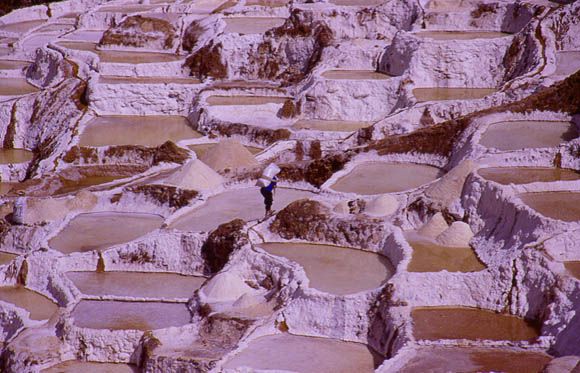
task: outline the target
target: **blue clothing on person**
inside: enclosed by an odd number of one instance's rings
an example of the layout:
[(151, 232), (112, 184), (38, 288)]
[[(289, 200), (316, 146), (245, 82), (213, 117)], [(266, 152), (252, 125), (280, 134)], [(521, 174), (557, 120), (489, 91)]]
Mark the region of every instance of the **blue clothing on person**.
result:
[(273, 181), (264, 189), (266, 190), (270, 192), (271, 192), (276, 185), (278, 180), (278, 179), (275, 175), (272, 179)]

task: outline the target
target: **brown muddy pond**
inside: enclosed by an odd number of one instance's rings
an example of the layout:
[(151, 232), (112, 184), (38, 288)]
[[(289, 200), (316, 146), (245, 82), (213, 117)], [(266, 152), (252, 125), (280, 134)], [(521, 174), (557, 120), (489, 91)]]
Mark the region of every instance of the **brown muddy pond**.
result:
[[(236, 218), (240, 218), (246, 221), (255, 220), (263, 218), (265, 213), (264, 200), (258, 187), (252, 187), (225, 192), (209, 198), (204, 204), (188, 213), (175, 220), (170, 226), (171, 228), (186, 231), (191, 231), (198, 232), (203, 231), (207, 232), (217, 228), (220, 224), (231, 221)], [(299, 199), (313, 197), (313, 193), (305, 191), (279, 187), (274, 198), (272, 209), (278, 211), (294, 201)]]
[(3, 31), (17, 33), (25, 33), (45, 23), (47, 20), (29, 20), (31, 21), (26, 21), (8, 24), (0, 25), (0, 31)]
[(547, 217), (564, 221), (571, 222), (580, 220), (580, 192), (541, 192), (537, 193), (524, 193), (517, 196), (528, 206), (542, 215)]
[(412, 259), (407, 268), (409, 272), (436, 272), (445, 270), (449, 272), (472, 272), (484, 270), (486, 266), (480, 262), (472, 248), (468, 247), (450, 247), (438, 245), (434, 241), (421, 237), (415, 233), (410, 232), (405, 235), (409, 243), (413, 249)]
[(125, 63), (129, 64), (152, 63), (161, 63), (178, 61), (183, 59), (183, 56), (168, 53), (150, 52), (123, 51), (117, 50), (96, 50), (97, 42), (77, 41), (63, 41), (56, 44), (67, 49), (75, 50), (90, 51), (99, 55), (100, 62), (107, 63)]
[(2, 84), (0, 86), (0, 96), (8, 96), (23, 95), (32, 93), (40, 91), (39, 89), (27, 82), (26, 78), (17, 78), (1, 77)]
[(526, 184), (536, 182), (544, 182), (567, 181), (576, 180), (580, 179), (580, 173), (573, 170), (552, 168), (528, 167), (492, 167), (488, 168), (482, 168), (477, 171), (479, 175), (488, 180), (496, 182), (504, 185), (515, 184)]
[(479, 143), (484, 146), (497, 149), (502, 151), (523, 149), (526, 148), (537, 148), (552, 147), (571, 140), (578, 137), (578, 132), (574, 124), (566, 121), (507, 121), (491, 124), (481, 138)]
[(462, 40), (485, 39), (489, 39), (506, 37), (512, 35), (507, 33), (491, 31), (422, 31), (413, 34), (416, 36), (422, 38), (430, 38), (436, 40)]
[(118, 363), (103, 363), (74, 360), (69, 360), (40, 371), (43, 373), (137, 373), (141, 371), (135, 365)]
[(56, 312), (58, 305), (48, 298), (36, 292), (23, 287), (24, 286), (2, 286), (0, 289), (0, 300), (13, 304), (18, 307), (27, 310), (30, 314), (30, 319), (35, 320), (44, 320), (49, 318)]
[(9, 164), (24, 163), (29, 161), (33, 159), (34, 153), (28, 150), (24, 149), (12, 149), (0, 148), (0, 164)]
[(580, 51), (563, 51), (561, 52), (557, 52), (556, 57), (556, 69), (555, 74), (562, 75), (571, 75), (580, 70)]
[(475, 340), (518, 341), (534, 341), (539, 335), (539, 331), (523, 319), (514, 316), (501, 314), (486, 310), (473, 308), (451, 307), (416, 307), (410, 312), (414, 325), (413, 335), (418, 340), (462, 339)]
[(190, 127), (188, 119), (180, 116), (101, 116), (92, 119), (85, 128), (80, 137), (79, 146), (91, 146), (128, 145), (158, 146), (169, 140), (176, 142), (185, 139), (200, 138), (202, 135)]
[(564, 262), (564, 265), (566, 269), (570, 274), (578, 279), (580, 279), (580, 261), (567, 261), (569, 262)]
[[(206, 144), (201, 144), (189, 145), (188, 148), (194, 151), (199, 159), (201, 157), (211, 149), (218, 144), (216, 143), (204, 143)], [(265, 149), (262, 148), (255, 147), (249, 146), (243, 146), (251, 152), (249, 153), (256, 154)]]
[(374, 122), (360, 121), (352, 121), (330, 120), (304, 119), (298, 121), (292, 125), (291, 129), (300, 130), (304, 129), (308, 130), (331, 131), (339, 131), (350, 132), (355, 131), (359, 129), (364, 128), (371, 126)]
[[(0, 60), (0, 70), (22, 70), (26, 68), (32, 64), (33, 63), (28, 61), (10, 60)], [(4, 78), (2, 78), (3, 82)]]
[(181, 84), (185, 85), (194, 84), (200, 84), (200, 80), (195, 78), (166, 77), (135, 77), (113, 76), (99, 76), (99, 84)]
[(160, 227), (163, 221), (161, 216), (153, 214), (122, 212), (97, 212), (95, 213), (85, 213), (75, 216), (56, 236), (49, 240), (49, 245), (52, 249), (60, 251), (67, 254), (74, 252), (84, 252), (94, 250), (102, 250), (118, 244), (129, 242), (146, 234)]
[(197, 276), (187, 276), (174, 273), (138, 272), (67, 272), (66, 275), (84, 295), (102, 296), (106, 295), (148, 298), (170, 299), (181, 298), (190, 298), (197, 289), (205, 282), (206, 278)]
[(422, 347), (417, 349), (415, 354), (398, 373), (435, 372), (501, 372), (510, 373), (533, 372), (541, 372), (545, 365), (552, 360), (551, 356), (542, 352), (535, 352), (512, 348), (450, 347)]
[(322, 73), (322, 77), (327, 79), (340, 80), (385, 80), (391, 78), (391, 76), (386, 74), (370, 70), (328, 70)]
[(257, 245), (270, 254), (287, 258), (301, 265), (304, 269), (310, 281), (310, 287), (327, 292), (340, 295), (350, 294), (377, 288), (394, 275), (394, 267), (387, 258), (376, 253), (345, 247), (294, 242), (290, 243), (265, 243)]
[(285, 22), (286, 18), (262, 17), (229, 17), (224, 19), (226, 26), (224, 30), (225, 33), (254, 34), (261, 34), (273, 28), (281, 26)]
[(480, 99), (498, 91), (497, 89), (491, 88), (451, 88), (436, 87), (432, 88), (417, 88), (413, 89), (413, 94), (417, 100), (417, 102), (439, 101), (454, 100), (461, 100)]
[(185, 303), (147, 302), (117, 301), (81, 300), (71, 313), (74, 320), (74, 325), (82, 328), (120, 330), (153, 330), (177, 326), (181, 326), (191, 322), (191, 315)]
[(9, 264), (14, 258), (18, 257), (18, 255), (10, 253), (0, 251), (0, 265), (2, 265)]
[(339, 192), (347, 192), (367, 195), (399, 192), (415, 188), (430, 182), (442, 176), (443, 171), (436, 167), (425, 165), (410, 163), (395, 163), (373, 162), (367, 162), (358, 165), (346, 175), (342, 177), (329, 188)]
[(206, 101), (209, 105), (214, 106), (244, 105), (263, 105), (271, 103), (278, 104), (282, 104), (291, 98), (286, 97), (266, 96), (209, 96)]
[(249, 346), (228, 360), (224, 365), (224, 369), (235, 369), (247, 367), (259, 370), (267, 370), (303, 372), (314, 372), (353, 373), (372, 372), (384, 359), (371, 351), (366, 345), (358, 343), (341, 341), (335, 339), (301, 336), (284, 333), (260, 337), (250, 342)]

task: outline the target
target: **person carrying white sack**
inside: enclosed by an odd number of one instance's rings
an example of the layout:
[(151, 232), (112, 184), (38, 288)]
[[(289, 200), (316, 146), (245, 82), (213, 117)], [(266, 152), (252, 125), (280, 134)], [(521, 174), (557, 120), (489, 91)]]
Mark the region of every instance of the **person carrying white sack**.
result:
[(275, 176), (280, 172), (280, 168), (276, 164), (272, 163), (266, 168), (257, 183), (257, 185), (261, 186), (260, 192), (264, 198), (265, 210), (265, 219), (271, 215), (271, 208), (273, 203), (273, 199), (277, 186), (278, 178)]

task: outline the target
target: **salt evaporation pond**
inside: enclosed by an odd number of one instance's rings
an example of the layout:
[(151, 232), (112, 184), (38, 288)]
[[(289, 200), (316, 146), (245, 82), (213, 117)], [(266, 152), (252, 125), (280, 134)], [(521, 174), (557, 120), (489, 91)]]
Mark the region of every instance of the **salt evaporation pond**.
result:
[(397, 373), (433, 372), (541, 372), (545, 365), (552, 360), (551, 356), (542, 352), (527, 351), (520, 349), (509, 348), (461, 347), (451, 347), (425, 346), (416, 350), (413, 356)]
[(489, 148), (494, 148), (502, 151), (515, 150), (527, 148), (536, 148), (553, 147), (578, 137), (578, 133), (574, 124), (566, 121), (505, 121), (491, 124), (488, 128), (479, 141), (480, 144)]
[(335, 5), (342, 6), (376, 6), (381, 4), (385, 2), (384, 0), (331, 0), (330, 3)]
[(328, 70), (322, 73), (322, 77), (327, 79), (340, 80), (383, 80), (391, 78), (391, 76), (386, 74), (370, 70)]
[(478, 174), (484, 178), (504, 185), (515, 184), (526, 184), (534, 182), (544, 182), (565, 181), (576, 180), (580, 179), (580, 174), (574, 170), (552, 168), (530, 167), (491, 167), (477, 170)]
[(224, 364), (224, 369), (238, 369), (246, 366), (253, 369), (301, 372), (315, 372), (351, 373), (374, 372), (375, 367), (379, 365), (383, 358), (379, 357), (363, 344), (332, 339), (293, 335), (285, 333), (260, 337), (250, 342), (249, 346), (234, 356)]
[(502, 32), (488, 31), (422, 31), (414, 33), (415, 36), (422, 38), (428, 38), (436, 40), (462, 40), (485, 39), (489, 39), (500, 38), (510, 36), (510, 34)]
[(12, 23), (10, 24), (0, 25), (0, 31), (3, 31), (22, 34), (27, 32), (45, 23), (45, 20), (31, 20), (27, 21)]
[[(201, 157), (211, 149), (217, 145), (217, 143), (203, 143), (205, 144), (201, 144), (189, 145), (188, 148), (194, 151), (199, 159)], [(249, 153), (256, 154), (263, 150), (263, 148), (254, 147), (250, 146), (243, 146), (251, 152)]]
[(146, 298), (172, 299), (181, 298), (190, 298), (197, 289), (205, 282), (206, 278), (197, 276), (187, 276), (174, 273), (134, 272), (84, 272), (66, 272), (67, 276), (83, 294), (87, 295), (102, 296), (107, 295)]
[[(228, 222), (236, 218), (240, 218), (246, 221), (256, 220), (264, 217), (265, 211), (263, 198), (258, 187), (253, 187), (229, 191), (209, 198), (204, 204), (189, 213), (182, 216), (171, 224), (171, 228), (186, 231), (210, 231), (218, 227), (220, 224)], [(312, 192), (279, 187), (274, 198), (272, 209), (277, 211), (283, 208), (293, 201), (304, 198), (308, 198), (314, 195)]]
[(91, 362), (75, 360), (69, 360), (40, 371), (43, 373), (137, 373), (141, 371), (134, 365), (118, 363), (107, 363)]
[(135, 145), (152, 146), (157, 146), (162, 144), (168, 140), (175, 142), (185, 139), (198, 138), (202, 135), (190, 127), (187, 118), (179, 116), (100, 116), (92, 119), (87, 125), (80, 138), (79, 146)]
[(487, 267), (481, 263), (471, 247), (451, 247), (438, 245), (432, 240), (424, 238), (410, 232), (405, 235), (413, 249), (412, 259), (407, 268), (409, 272), (436, 272), (444, 270), (450, 272), (471, 272), (484, 270)]
[(10, 263), (13, 259), (17, 257), (18, 255), (10, 253), (4, 252), (0, 252), (0, 265), (4, 265)]
[(23, 95), (39, 91), (39, 89), (32, 85), (28, 83), (25, 78), (20, 78), (2, 77), (1, 80), (2, 84), (0, 86), (0, 96), (8, 96)]
[(278, 7), (282, 7), (286, 5), (291, 1), (288, 0), (249, 0), (245, 2), (246, 6), (258, 6), (271, 7), (273, 8)]
[(115, 301), (87, 300), (81, 300), (71, 313), (74, 320), (74, 325), (82, 328), (120, 330), (153, 330), (177, 326), (181, 326), (191, 322), (191, 315), (185, 303), (149, 302)]
[(130, 64), (153, 63), (163, 63), (183, 60), (183, 56), (168, 53), (150, 52), (120, 51), (122, 50), (97, 50), (97, 43), (85, 41), (63, 41), (56, 44), (67, 49), (76, 50), (87, 51), (99, 54), (100, 63), (125, 63)]
[(519, 341), (534, 341), (539, 335), (539, 331), (523, 319), (514, 316), (497, 313), (487, 310), (473, 308), (451, 307), (417, 307), (412, 309), (411, 314), (414, 326), (413, 334), (417, 340), (465, 339), (474, 340)]
[(342, 295), (356, 293), (362, 291), (374, 289), (380, 286), (394, 274), (394, 268), (387, 258), (376, 253), (345, 247), (317, 244), (290, 242), (292, 243), (265, 243), (257, 245), (270, 254), (287, 258), (301, 265), (305, 270), (310, 282), (310, 287), (334, 294)]
[(336, 131), (352, 132), (362, 128), (370, 127), (374, 122), (362, 121), (352, 121), (330, 120), (302, 119), (293, 124), (292, 128), (296, 130), (303, 130)]
[(4, 286), (0, 288), (0, 301), (2, 301), (13, 304), (30, 312), (30, 319), (35, 320), (44, 320), (50, 318), (56, 311), (58, 307), (54, 302), (45, 296), (21, 286)]
[(442, 175), (442, 170), (433, 166), (410, 163), (367, 162), (357, 165), (354, 169), (334, 183), (330, 188), (339, 192), (346, 192), (367, 195), (399, 192), (415, 188), (430, 182), (436, 179)]
[(120, 13), (129, 14), (133, 13), (150, 11), (160, 6), (159, 5), (137, 4), (128, 4), (130, 5), (114, 6), (107, 6), (97, 9), (97, 12), (102, 13)]
[(566, 269), (570, 274), (578, 279), (580, 279), (580, 261), (571, 261), (567, 262), (563, 262)]
[(455, 88), (434, 87), (430, 88), (417, 88), (413, 89), (413, 94), (418, 102), (438, 101), (455, 100), (461, 100), (480, 99), (496, 92), (497, 92), (497, 89), (491, 88)]
[(34, 153), (28, 150), (24, 149), (12, 149), (0, 148), (0, 164), (9, 164), (24, 163), (29, 161), (33, 159)]
[[(12, 60), (0, 60), (0, 70), (21, 70), (26, 68), (32, 64), (33, 63), (28, 61)], [(4, 78), (2, 78), (3, 82)]]
[(49, 246), (53, 249), (69, 254), (75, 252), (84, 252), (94, 250), (101, 250), (119, 244), (129, 242), (144, 235), (149, 232), (160, 227), (163, 221), (161, 216), (153, 214), (122, 212), (96, 212), (94, 213), (85, 213), (75, 216), (56, 236), (49, 240)]
[(580, 192), (539, 192), (535, 193), (524, 193), (517, 196), (528, 206), (542, 215), (551, 218), (568, 222), (572, 222), (580, 220)]
[(45, 26), (35, 31), (35, 33), (60, 33), (58, 34), (69, 32), (75, 30), (75, 26), (70, 24), (62, 24), (54, 23)]
[(270, 29), (281, 26), (285, 22), (286, 18), (262, 17), (229, 17), (224, 19), (226, 26), (224, 30), (225, 33), (254, 34), (261, 34)]
[(200, 80), (196, 78), (184, 77), (136, 77), (114, 76), (102, 76), (102, 74), (99, 78), (99, 83), (102, 84), (181, 84), (183, 85), (200, 84)]
[(73, 32), (62, 37), (72, 41), (83, 41), (88, 42), (97, 43), (100, 41), (104, 33), (104, 30), (80, 30)]
[(556, 69), (555, 74), (560, 75), (571, 75), (580, 70), (580, 51), (562, 51), (556, 53)]
[(286, 97), (266, 96), (244, 96), (240, 95), (234, 96), (222, 96), (216, 95), (208, 97), (206, 101), (209, 105), (214, 106), (246, 105), (263, 105), (271, 103), (278, 104), (282, 104), (291, 98)]

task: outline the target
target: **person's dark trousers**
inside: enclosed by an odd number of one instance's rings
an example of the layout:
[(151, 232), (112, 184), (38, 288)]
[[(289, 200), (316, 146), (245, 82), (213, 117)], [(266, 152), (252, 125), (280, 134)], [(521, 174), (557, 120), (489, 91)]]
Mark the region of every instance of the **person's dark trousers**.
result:
[(261, 194), (262, 194), (264, 198), (264, 202), (266, 211), (270, 211), (273, 201), (273, 196), (272, 191), (268, 191), (265, 187), (262, 187), (261, 190)]

